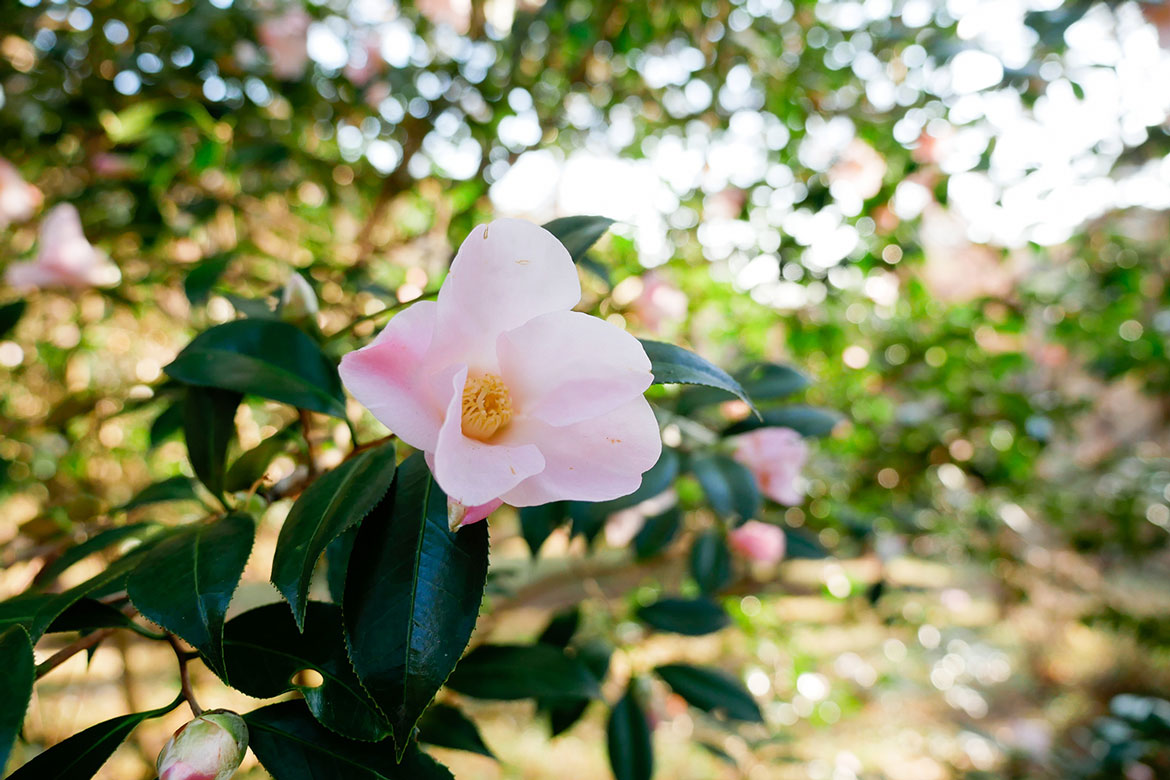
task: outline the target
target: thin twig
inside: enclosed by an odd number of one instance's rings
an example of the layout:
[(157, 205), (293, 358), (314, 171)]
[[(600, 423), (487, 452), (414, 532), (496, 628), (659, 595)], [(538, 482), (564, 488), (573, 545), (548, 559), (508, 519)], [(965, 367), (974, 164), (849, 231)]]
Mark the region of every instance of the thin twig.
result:
[(187, 702), (194, 716), (198, 717), (202, 714), (203, 710), (196, 700), (190, 681), (188, 666), (188, 654), (181, 647), (176, 637), (172, 634), (168, 634), (168, 640), (174, 650), (179, 667), (182, 696)]
[(56, 653), (36, 667), (36, 677), (40, 678), (76, 654), (94, 646), (115, 632), (113, 628), (106, 628), (95, 631), (80, 638)]

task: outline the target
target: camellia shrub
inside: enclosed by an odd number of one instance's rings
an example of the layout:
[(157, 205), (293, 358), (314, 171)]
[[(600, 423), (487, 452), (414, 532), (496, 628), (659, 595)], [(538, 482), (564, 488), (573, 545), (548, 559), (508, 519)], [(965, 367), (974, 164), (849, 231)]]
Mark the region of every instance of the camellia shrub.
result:
[[(197, 718), (177, 732), (158, 759), (159, 780), (230, 777), (250, 747), (273, 777), (449, 778), (423, 745), (487, 751), (475, 725), (449, 697), (537, 701), (554, 734), (569, 729), (606, 687), (624, 691), (608, 703), (608, 756), (618, 779), (649, 778), (654, 763), (645, 678), (655, 678), (725, 728), (764, 722), (756, 701), (736, 678), (719, 669), (678, 664), (612, 669), (610, 655), (650, 631), (700, 636), (730, 625), (718, 593), (752, 587), (750, 565), (773, 566), (785, 556), (818, 556), (818, 544), (780, 528), (765, 503), (799, 503), (806, 436), (824, 435), (838, 419), (827, 411), (782, 403), (808, 381), (792, 367), (758, 363), (729, 374), (693, 352), (668, 342), (638, 340), (617, 325), (577, 309), (582, 297), (578, 261), (611, 223), (601, 217), (571, 217), (545, 225), (502, 219), (475, 228), (466, 238), (440, 288), (411, 303), (384, 309), (390, 318), (377, 336), (350, 352), (318, 328), (316, 294), (300, 275), (290, 277), (274, 310), (257, 300), (246, 315), (204, 329), (167, 365), (145, 404), (159, 408), (151, 437), (181, 433), (194, 479), (179, 475), (148, 486), (123, 505), (104, 510), (109, 522), (76, 544), (53, 549), (27, 591), (0, 604), (5, 754), (16, 736), (35, 678), (122, 631), (173, 646), (183, 688), (169, 706), (107, 720), (52, 746), (17, 769), (13, 779), (91, 777), (138, 723), (187, 703)], [(504, 504), (515, 508), (534, 559), (550, 533), (565, 524), (588, 545), (626, 514), (628, 564), (657, 561), (685, 572), (683, 588), (643, 603), (629, 599), (600, 623), (584, 627), (578, 606), (556, 615), (537, 641), (525, 644), (470, 643), (478, 621), (491, 621), (494, 602), (489, 548), (491, 515)], [(296, 498), (281, 527), (271, 562), (271, 581), (284, 600), (226, 616), (254, 545), (256, 522), (273, 501)], [(73, 241), (77, 256), (44, 253), (18, 272), (50, 284), (89, 283), (109, 263), (75, 230), (76, 212), (62, 205), (44, 219), (68, 221), (42, 241)], [(190, 663), (203, 663), (226, 685), (254, 698), (284, 700), (243, 713), (203, 713), (188, 682)], [(245, 451), (235, 441), (238, 409), (264, 400), (295, 409), (294, 422)], [(352, 432), (349, 447), (332, 468), (323, 468), (312, 434), (314, 417), (342, 419)], [(179, 525), (124, 521), (139, 509), (185, 499), (204, 503), (205, 515)], [(122, 548), (97, 575), (62, 590), (58, 579), (83, 558)], [(265, 478), (269, 464), (301, 438), (302, 467), (275, 485)], [(33, 647), (59, 632), (80, 637), (37, 666)], [(346, 389), (368, 412), (347, 415)], [(627, 619), (642, 623), (645, 632), (619, 630)], [(371, 438), (376, 419), (393, 433)], [(683, 496), (686, 478), (701, 488)]]

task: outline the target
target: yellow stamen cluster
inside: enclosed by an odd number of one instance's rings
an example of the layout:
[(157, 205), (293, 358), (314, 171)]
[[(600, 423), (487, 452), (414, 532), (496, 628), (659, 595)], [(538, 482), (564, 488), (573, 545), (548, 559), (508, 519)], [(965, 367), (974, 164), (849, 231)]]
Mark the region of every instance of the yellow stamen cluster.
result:
[(462, 430), (465, 436), (486, 442), (497, 432), (508, 424), (512, 418), (513, 412), (511, 397), (508, 389), (500, 377), (493, 374), (486, 374), (476, 377), (469, 377), (466, 383), (462, 399)]

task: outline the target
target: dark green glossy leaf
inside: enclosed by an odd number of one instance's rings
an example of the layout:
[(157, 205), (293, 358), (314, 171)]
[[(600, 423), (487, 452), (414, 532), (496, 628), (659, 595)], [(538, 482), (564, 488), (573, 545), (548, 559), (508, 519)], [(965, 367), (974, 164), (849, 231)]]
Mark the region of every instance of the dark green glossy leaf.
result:
[[(0, 338), (5, 338), (16, 325), (26, 309), (27, 302), (23, 300), (17, 300), (0, 306)], [(3, 768), (3, 762), (0, 762), (0, 768)]]
[(582, 661), (553, 646), (539, 643), (531, 645), (481, 645), (463, 658), (447, 682), (447, 687), (465, 695), (483, 699), (506, 700), (537, 698), (548, 701), (599, 697), (600, 691), (596, 678)]
[(646, 519), (644, 524), (634, 539), (635, 556), (641, 560), (655, 556), (667, 547), (676, 536), (681, 525), (682, 517), (682, 512), (676, 505), (657, 515), (652, 516)]
[(635, 697), (634, 688), (637, 680), (631, 680), (630, 686), (612, 710), (607, 725), (607, 743), (610, 764), (616, 780), (650, 780), (654, 770), (652, 735), (649, 721)]
[[(389, 734), (388, 724), (359, 681), (347, 656), (343, 638), (341, 609), (336, 605), (313, 601), (308, 604), (307, 615), (312, 624), (312, 630), (302, 633), (283, 604), (274, 603), (245, 612), (229, 621), (224, 630), (224, 654), (227, 682), (245, 694), (258, 698), (271, 698), (292, 690), (302, 693), (312, 714), (328, 729), (355, 739), (373, 741), (382, 739)], [(306, 668), (315, 671), (323, 678), (320, 685), (308, 688), (297, 675)]]
[(49, 748), (15, 771), (7, 780), (91, 780), (128, 735), (142, 722), (150, 718), (159, 717), (171, 711), (181, 702), (181, 698), (162, 708), (116, 717), (86, 729)]
[(154, 523), (145, 522), (113, 527), (100, 532), (88, 539), (63, 551), (61, 555), (49, 563), (37, 576), (37, 583), (51, 582), (76, 563), (93, 554), (130, 539), (140, 539), (164, 532), (164, 527)]
[(830, 555), (815, 537), (807, 533), (790, 529), (785, 529), (786, 542), (785, 549), (785, 559), (824, 559)]
[(49, 626), (46, 633), (77, 631), (85, 633), (102, 628), (135, 628), (133, 621), (122, 612), (114, 607), (93, 599), (82, 599), (69, 606)]
[(697, 536), (692, 546), (690, 559), (691, 573), (703, 593), (709, 595), (717, 592), (730, 583), (732, 575), (732, 565), (731, 556), (723, 534), (716, 530), (709, 529)]
[(192, 305), (199, 305), (205, 302), (210, 295), (212, 289), (232, 259), (230, 255), (222, 254), (205, 259), (193, 268), (184, 279), (184, 293)]
[(12, 626), (0, 632), (0, 710), (0, 773), (6, 765), (12, 745), (21, 728), (35, 679), (35, 665), (32, 646), (25, 630), (19, 626)]
[(153, 504), (173, 501), (188, 500), (199, 500), (194, 481), (190, 477), (179, 475), (148, 485), (124, 504), (110, 511), (115, 512), (127, 512), (134, 509)]
[(418, 724), (419, 731), (418, 738), (421, 743), (476, 753), (492, 758), (496, 757), (485, 744), (475, 723), (455, 707), (443, 704), (433, 704), (425, 712)]
[(755, 478), (745, 466), (726, 455), (714, 454), (694, 457), (690, 462), (690, 469), (698, 480), (713, 510), (722, 517), (745, 520), (755, 518), (762, 507), (762, 498)]
[(780, 408), (767, 410), (762, 414), (762, 418), (746, 418), (730, 426), (723, 432), (726, 437), (765, 427), (783, 427), (792, 429), (806, 437), (827, 437), (841, 420), (841, 416), (833, 412), (808, 406), (788, 406)]
[(234, 416), (242, 396), (238, 393), (214, 388), (192, 387), (187, 389), (183, 407), (184, 434), (189, 458), (196, 475), (215, 496), (222, 498), (223, 493), (227, 448), (235, 432)]
[(669, 597), (660, 599), (654, 603), (640, 608), (637, 613), (638, 617), (653, 628), (663, 631), (694, 636), (712, 633), (725, 627), (729, 622), (729, 618), (723, 609), (716, 603), (707, 599), (688, 599)]
[(578, 607), (573, 607), (555, 615), (538, 638), (539, 642), (561, 648), (567, 647), (571, 641), (580, 624), (580, 611)]
[(451, 772), (419, 749), (415, 743), (409, 746), (398, 763), (392, 746), (387, 743), (371, 743), (347, 739), (321, 726), (299, 701), (289, 701), (271, 705), (243, 715), (249, 729), (249, 745), (263, 766), (275, 780), (445, 780), (453, 780)]
[(127, 580), (128, 595), (141, 614), (164, 629), (177, 635), (198, 649), (213, 670), (223, 670), (222, 637), (225, 614), (251, 552), (256, 527), (251, 517), (237, 512), (211, 523), (198, 523), (185, 528), (149, 551)]
[(290, 441), (294, 440), (295, 424), (282, 429), (238, 457), (229, 468), (225, 477), (224, 486), (228, 492), (248, 490), (263, 477), (272, 461), (287, 449)]
[(557, 218), (543, 225), (543, 227), (557, 237), (566, 248), (574, 261), (578, 262), (585, 254), (604, 234), (615, 220), (599, 216), (570, 216)]
[(47, 630), (54, 621), (71, 606), (85, 597), (98, 598), (125, 589), (128, 575), (141, 564), (146, 554), (156, 545), (159, 539), (147, 539), (141, 544), (111, 563), (101, 572), (83, 583), (60, 593), (50, 595), (41, 602), (35, 605), (35, 611), (29, 617), (27, 625), (34, 644)]
[(345, 577), (348, 569), (348, 565), (357, 534), (357, 528), (353, 527), (341, 534), (327, 545), (325, 555), (325, 571), (327, 585), (332, 603), (341, 604), (344, 594)]
[(687, 701), (690, 705), (709, 713), (736, 720), (762, 723), (763, 719), (757, 704), (751, 695), (736, 678), (719, 669), (695, 667), (681, 664), (658, 666), (654, 672), (669, 685), (673, 691)]
[[(567, 700), (558, 699), (547, 701), (539, 700), (539, 709), (548, 711), (551, 736), (555, 737), (572, 727), (584, 714), (590, 703), (590, 699)], [(573, 654), (590, 670), (599, 685), (603, 683), (607, 675), (613, 649), (609, 643), (601, 639), (592, 639), (572, 649)]]
[(396, 468), (394, 444), (387, 444), (364, 451), (314, 481), (297, 500), (281, 528), (273, 560), (271, 580), (290, 605), (298, 625), (303, 629), (305, 605), (314, 567), (329, 543), (345, 531), (361, 522), (387, 493), (393, 481)]
[(273, 320), (247, 319), (229, 322), (212, 328), (196, 337), (165, 370), (169, 376), (190, 385), (213, 387), (254, 395), (340, 418), (345, 417), (345, 399), (336, 368), (311, 338), (293, 325)]
[(567, 508), (564, 502), (555, 502), (547, 504), (520, 508), (518, 513), (523, 536), (533, 557), (537, 556), (540, 548), (551, 533), (564, 522), (567, 516)]
[[(790, 366), (767, 363), (758, 363), (736, 372), (734, 376), (748, 395), (756, 404), (779, 400), (810, 386), (810, 381), (806, 376)], [(731, 400), (736, 397), (732, 392), (710, 387), (697, 387), (687, 389), (679, 396), (678, 412), (687, 415), (702, 407)]]
[(587, 541), (592, 541), (600, 531), (608, 517), (615, 512), (634, 506), (648, 499), (656, 497), (672, 486), (680, 470), (680, 460), (676, 450), (664, 447), (656, 464), (643, 474), (639, 488), (629, 495), (620, 498), (602, 502), (568, 502), (569, 511), (573, 522), (573, 533), (584, 535)]
[(181, 401), (168, 405), (153, 421), (149, 431), (150, 448), (156, 447), (174, 435), (182, 428), (183, 420), (183, 405)]
[(448, 527), (446, 498), (432, 478), (421, 453), (414, 454), (399, 467), (392, 489), (359, 529), (349, 562), (343, 601), (345, 634), (353, 667), (378, 706), (389, 716), (393, 738), (400, 752), (406, 748), (416, 722), (454, 668), (474, 629), (486, 582), (488, 559), (487, 523), (472, 524), (452, 533)]
[(606, 284), (612, 286), (611, 277), (608, 268), (600, 261), (590, 254), (586, 253), (580, 257), (577, 261), (578, 266), (594, 275)]
[(717, 388), (728, 392), (751, 405), (752, 401), (738, 382), (724, 371), (693, 352), (672, 344), (642, 339), (641, 342), (651, 362), (655, 384), (681, 384), (698, 385)]

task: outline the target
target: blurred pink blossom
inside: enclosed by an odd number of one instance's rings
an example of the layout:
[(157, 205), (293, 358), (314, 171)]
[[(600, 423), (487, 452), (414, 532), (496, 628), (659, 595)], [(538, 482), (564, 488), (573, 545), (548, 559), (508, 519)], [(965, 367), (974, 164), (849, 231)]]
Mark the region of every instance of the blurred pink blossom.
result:
[(643, 285), (641, 293), (634, 299), (631, 305), (632, 310), (646, 331), (653, 333), (661, 333), (665, 327), (685, 319), (688, 311), (688, 296), (661, 273), (649, 271), (642, 278)]
[(643, 393), (651, 383), (650, 363), (639, 341), (603, 319), (572, 311), (582, 293), (577, 270), (564, 246), (548, 231), (523, 220), (501, 219), (476, 227), (461, 246), (436, 301), (420, 301), (394, 317), (373, 343), (342, 358), (341, 377), (352, 394), (406, 443), (425, 452), (435, 478), (450, 500), (451, 525), (479, 520), (503, 501), (515, 506), (537, 505), (559, 500), (605, 501), (631, 493), (662, 452), (658, 424)]
[(105, 254), (94, 248), (85, 238), (79, 215), (75, 207), (68, 203), (55, 206), (47, 213), (40, 226), (38, 254), (33, 261), (12, 264), (6, 269), (5, 280), (16, 288), (43, 288), (58, 287), (83, 288), (114, 285), (120, 280), (120, 272)]
[(420, 13), (430, 22), (435, 25), (447, 24), (460, 34), (465, 34), (469, 31), (472, 11), (471, 0), (417, 0), (417, 7)]
[(380, 51), (380, 46), (378, 38), (372, 34), (365, 37), (360, 46), (351, 50), (349, 60), (344, 69), (344, 75), (353, 84), (358, 87), (363, 87), (376, 75), (380, 72), (384, 64)]
[(762, 493), (779, 503), (790, 506), (800, 503), (803, 499), (800, 473), (808, 457), (808, 447), (803, 438), (794, 430), (781, 427), (764, 427), (738, 437), (734, 457), (751, 471), (756, 478)]
[(91, 161), (91, 165), (95, 173), (102, 178), (113, 179), (127, 178), (133, 176), (136, 170), (132, 160), (128, 156), (114, 153), (101, 153), (94, 156)]
[(782, 561), (786, 550), (786, 539), (784, 531), (779, 527), (755, 520), (750, 520), (729, 532), (728, 539), (729, 547), (738, 554), (751, 561), (772, 565)]
[(15, 167), (5, 159), (0, 158), (0, 229), (6, 228), (9, 224), (27, 221), (40, 207), (43, 199), (40, 191), (34, 186), (26, 182)]
[(268, 17), (259, 24), (258, 37), (270, 60), (272, 72), (275, 77), (282, 80), (297, 80), (303, 76), (309, 61), (307, 50), (307, 32), (312, 19), (302, 7), (292, 7), (280, 15)]
[(862, 140), (855, 138), (846, 147), (828, 173), (830, 188), (835, 197), (848, 196), (864, 201), (874, 196), (880, 191), (887, 168), (884, 158), (870, 146)]

